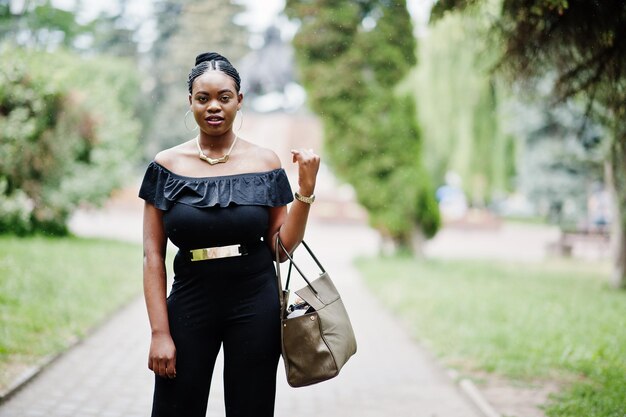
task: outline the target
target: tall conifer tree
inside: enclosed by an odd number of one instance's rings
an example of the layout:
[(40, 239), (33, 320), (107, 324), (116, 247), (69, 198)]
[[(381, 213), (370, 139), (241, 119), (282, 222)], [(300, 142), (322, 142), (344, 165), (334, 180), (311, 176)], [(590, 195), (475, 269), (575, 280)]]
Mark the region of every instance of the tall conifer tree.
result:
[(430, 237), (436, 233), (440, 223), (439, 213), (430, 181), (422, 163), (420, 132), (415, 118), (416, 110), (412, 97), (399, 95), (396, 86), (416, 63), (415, 51), (416, 47), (412, 24), (404, 1), (363, 0), (359, 1), (299, 0), (288, 0), (286, 11), (289, 16), (299, 20), (301, 24), (294, 42), (302, 79), (308, 91), (311, 108), (323, 119), (328, 153), (337, 174), (355, 187), (359, 202), (368, 210), (371, 224), (400, 246), (410, 246), (415, 236)]

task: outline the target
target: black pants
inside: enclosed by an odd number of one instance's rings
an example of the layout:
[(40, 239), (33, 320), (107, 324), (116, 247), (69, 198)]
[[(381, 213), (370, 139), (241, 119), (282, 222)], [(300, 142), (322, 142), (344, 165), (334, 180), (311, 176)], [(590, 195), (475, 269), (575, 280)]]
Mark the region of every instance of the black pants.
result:
[(224, 384), (226, 417), (273, 417), (276, 385), (276, 374), (280, 351), (280, 326), (278, 293), (275, 274), (269, 251), (264, 246), (247, 256), (188, 263), (178, 255), (175, 261), (175, 271), (181, 272), (175, 279), (168, 301), (170, 329), (177, 351), (177, 378), (169, 379), (156, 376), (152, 417), (205, 417), (212, 374), (216, 358), (222, 345), (224, 350)]

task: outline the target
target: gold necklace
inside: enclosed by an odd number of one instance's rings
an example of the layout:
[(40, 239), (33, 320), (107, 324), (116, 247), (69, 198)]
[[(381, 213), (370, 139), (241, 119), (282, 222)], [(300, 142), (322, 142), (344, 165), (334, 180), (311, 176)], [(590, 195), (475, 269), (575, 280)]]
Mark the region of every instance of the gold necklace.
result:
[(197, 136), (196, 141), (197, 146), (198, 150), (198, 155), (201, 160), (203, 160), (211, 165), (215, 165), (219, 163), (226, 163), (229, 159), (229, 157), (237, 141), (238, 137), (236, 134), (235, 138), (229, 150), (222, 157), (218, 158), (211, 158), (204, 154), (200, 145), (199, 136)]

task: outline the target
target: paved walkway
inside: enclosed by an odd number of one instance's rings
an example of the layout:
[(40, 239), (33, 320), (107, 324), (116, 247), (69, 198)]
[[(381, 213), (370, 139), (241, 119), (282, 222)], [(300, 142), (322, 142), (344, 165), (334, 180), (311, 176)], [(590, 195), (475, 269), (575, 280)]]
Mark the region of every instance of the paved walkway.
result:
[[(385, 311), (366, 289), (350, 261), (354, 256), (376, 252), (378, 243), (376, 233), (357, 223), (341, 224), (316, 221), (310, 225), (306, 238), (334, 279), (350, 312), (358, 342), (358, 351), (336, 379), (310, 387), (294, 389), (287, 385), (281, 363), (279, 369), (276, 417), (335, 417), (413, 416), (418, 417), (479, 417), (477, 411), (433, 358), (412, 341), (399, 323)], [(35, 416), (58, 417), (136, 417), (149, 415), (153, 377), (146, 366), (149, 332), (143, 300), (138, 299), (117, 314), (83, 342), (57, 360), (33, 381), (0, 407), (0, 417), (24, 417)], [(72, 225), (84, 234), (108, 235), (138, 241), (141, 227), (139, 218), (117, 213), (115, 223), (110, 222), (110, 214), (76, 216)], [(220, 379), (222, 363), (218, 361), (207, 416), (223, 416), (223, 391)]]

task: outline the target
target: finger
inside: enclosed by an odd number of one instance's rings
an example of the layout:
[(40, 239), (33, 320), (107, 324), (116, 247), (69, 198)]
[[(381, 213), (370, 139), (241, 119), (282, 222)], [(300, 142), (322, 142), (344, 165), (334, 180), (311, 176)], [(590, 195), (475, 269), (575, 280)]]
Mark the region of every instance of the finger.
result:
[(302, 155), (304, 158), (308, 158), (315, 155), (315, 153), (313, 149), (309, 148), (310, 149), (302, 149), (298, 150), (298, 154)]
[(309, 148), (310, 149), (292, 149), (291, 152), (294, 155), (302, 155), (307, 156), (314, 155), (315, 153), (313, 149)]
[(297, 161), (302, 161), (310, 159), (310, 158), (315, 156), (311, 149), (302, 149), (294, 150), (296, 149), (292, 150), (291, 150), (294, 162)]
[(157, 374), (162, 377), (165, 377), (166, 375), (166, 360), (164, 359), (159, 359), (158, 364), (158, 370)]
[(166, 368), (166, 373), (168, 378), (172, 379), (176, 377), (176, 357), (173, 357), (169, 362)]

